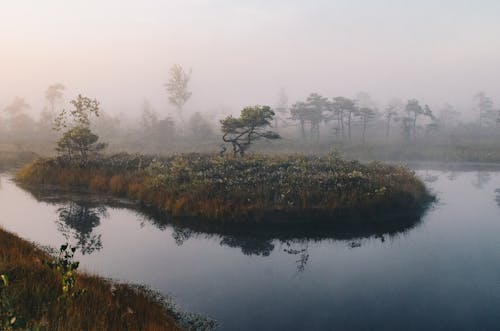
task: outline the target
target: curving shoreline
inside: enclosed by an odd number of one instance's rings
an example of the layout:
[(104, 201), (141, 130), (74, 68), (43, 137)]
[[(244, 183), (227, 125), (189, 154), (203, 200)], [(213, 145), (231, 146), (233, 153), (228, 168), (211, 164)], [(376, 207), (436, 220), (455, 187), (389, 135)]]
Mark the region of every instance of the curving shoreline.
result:
[(21, 169), (15, 179), (22, 185), (43, 187), (49, 185), (71, 188), (81, 188), (129, 198), (149, 207), (154, 207), (175, 217), (186, 218), (201, 218), (209, 221), (240, 222), (307, 219), (318, 218), (333, 220), (346, 215), (368, 216), (372, 215), (388, 215), (403, 211), (424, 209), (434, 198), (413, 172), (401, 166), (395, 166), (378, 163), (363, 164), (355, 161), (346, 161), (334, 155), (318, 157), (306, 156), (284, 156), (274, 157), (257, 155), (245, 158), (228, 158), (211, 155), (194, 154), (180, 155), (163, 158), (141, 155), (118, 154), (93, 160), (84, 167), (55, 158), (39, 159)]
[(77, 299), (71, 300), (60, 300), (61, 292), (61, 283), (60, 276), (42, 264), (42, 261), (52, 259), (49, 255), (33, 244), (4, 229), (0, 228), (0, 250), (2, 254), (0, 261), (0, 274), (8, 276), (9, 284), (4, 293), (9, 299), (16, 318), (25, 320), (28, 327), (38, 327), (42, 330), (175, 330), (181, 330), (169, 308), (152, 292), (138, 286), (116, 283), (104, 278), (82, 272), (76, 272), (76, 283), (77, 289), (85, 289), (85, 293)]

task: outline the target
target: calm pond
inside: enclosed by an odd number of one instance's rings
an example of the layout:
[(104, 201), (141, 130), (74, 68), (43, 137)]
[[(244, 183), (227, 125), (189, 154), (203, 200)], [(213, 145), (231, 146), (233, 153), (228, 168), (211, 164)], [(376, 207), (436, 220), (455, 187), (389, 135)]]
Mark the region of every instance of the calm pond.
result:
[(146, 284), (174, 297), (176, 302), (186, 310), (207, 315), (218, 320), (222, 330), (500, 330), (500, 189), (500, 171), (473, 169), (456, 171), (423, 169), (417, 171), (440, 200), (423, 215), (406, 217), (400, 224), (382, 228), (375, 225), (362, 229), (331, 228), (315, 225), (303, 229), (298, 225), (279, 224), (282, 232), (273, 227), (252, 231), (244, 228), (193, 224), (186, 228), (118, 201), (105, 201), (95, 196), (25, 191), (14, 184), (7, 173), (0, 175), (0, 225), (26, 239), (55, 247), (68, 241), (79, 248), (77, 259), (81, 261), (83, 269), (119, 280)]

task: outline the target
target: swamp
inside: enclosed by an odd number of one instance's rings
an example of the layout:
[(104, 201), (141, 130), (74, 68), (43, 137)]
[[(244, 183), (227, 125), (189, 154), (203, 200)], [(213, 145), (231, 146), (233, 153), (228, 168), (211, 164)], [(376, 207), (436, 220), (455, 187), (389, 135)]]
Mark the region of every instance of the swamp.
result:
[(498, 44), (500, 1), (398, 1), (364, 0), (260, 1), (194, 0), (22, 1), (2, 1), (0, 18), (0, 331), (137, 331), (180, 330), (206, 331), (423, 330), (499, 330), (500, 282), (500, 51)]

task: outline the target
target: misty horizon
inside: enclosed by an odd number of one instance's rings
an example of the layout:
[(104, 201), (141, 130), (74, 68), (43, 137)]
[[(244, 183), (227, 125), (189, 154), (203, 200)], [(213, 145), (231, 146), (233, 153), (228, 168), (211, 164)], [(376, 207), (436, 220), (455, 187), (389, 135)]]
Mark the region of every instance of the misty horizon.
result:
[(24, 97), (31, 106), (30, 114), (38, 114), (45, 105), (44, 92), (49, 85), (58, 82), (66, 85), (65, 98), (66, 102), (81, 94), (98, 99), (107, 114), (139, 117), (143, 100), (147, 99), (160, 116), (175, 115), (164, 90), (169, 68), (177, 63), (193, 71), (189, 87), (194, 94), (184, 109), (189, 113), (200, 112), (216, 114), (220, 117), (236, 113), (244, 106), (262, 104), (273, 106), (277, 103), (280, 89), (285, 89), (290, 103), (306, 98), (312, 91), (330, 98), (337, 96), (353, 97), (360, 91), (367, 91), (381, 108), (394, 97), (406, 100), (415, 98), (437, 110), (446, 102), (472, 118), (474, 103), (473, 96), (479, 91), (484, 91), (496, 102), (500, 96), (497, 88), (500, 78), (497, 68), (500, 60), (500, 47), (495, 38), (500, 24), (497, 20), (500, 4), (492, 1), (447, 1), (438, 4), (425, 0), (414, 4), (396, 4), (385, 1), (351, 3), (347, 1), (317, 1), (310, 3), (275, 1), (266, 2), (230, 1), (120, 1), (68, 3), (60, 1), (20, 1), (4, 4), (0, 17), (2, 52), (0, 56), (1, 87), (0, 107), (5, 108), (16, 96)]

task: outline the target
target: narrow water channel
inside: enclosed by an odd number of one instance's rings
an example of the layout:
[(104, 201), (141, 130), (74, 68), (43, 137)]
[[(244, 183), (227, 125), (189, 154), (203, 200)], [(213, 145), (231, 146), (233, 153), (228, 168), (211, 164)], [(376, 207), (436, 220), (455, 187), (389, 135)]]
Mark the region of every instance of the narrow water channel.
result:
[(147, 284), (173, 297), (186, 310), (204, 314), (218, 320), (222, 330), (423, 330), (428, 329), (479, 330), (499, 330), (500, 323), (500, 172), (474, 169), (465, 171), (423, 170), (417, 171), (440, 200), (422, 216), (400, 220), (405, 225), (385, 228), (372, 227), (368, 230), (313, 227), (302, 230), (284, 225), (286, 236), (273, 228), (249, 233), (248, 229), (198, 226), (182, 226), (116, 202), (104, 201), (98, 197), (79, 194), (32, 193), (17, 187), (6, 173), (0, 175), (0, 226), (30, 240), (55, 247), (67, 241), (78, 246), (82, 269), (119, 280)]

